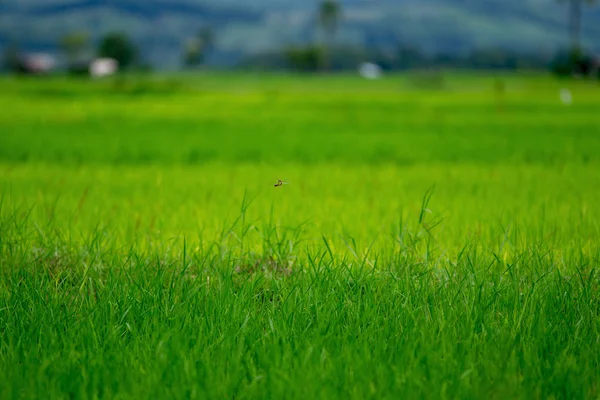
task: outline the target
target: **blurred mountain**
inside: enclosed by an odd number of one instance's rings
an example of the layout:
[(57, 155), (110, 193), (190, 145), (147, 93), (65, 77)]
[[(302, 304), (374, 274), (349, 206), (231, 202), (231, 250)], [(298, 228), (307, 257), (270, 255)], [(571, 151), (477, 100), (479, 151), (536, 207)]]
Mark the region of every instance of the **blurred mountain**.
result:
[[(14, 41), (31, 50), (55, 50), (58, 38), (67, 33), (80, 30), (88, 30), (95, 40), (108, 31), (126, 31), (139, 46), (147, 61), (162, 67), (173, 67), (180, 64), (183, 43), (205, 26), (212, 27), (214, 34), (214, 50), (207, 61), (216, 64), (232, 64), (246, 56), (275, 51), (289, 45), (306, 43), (318, 39), (315, 16), (319, 0), (254, 0), (250, 2), (242, 0), (0, 0), (0, 47)], [(339, 45), (386, 49), (391, 51), (399, 45), (412, 46), (433, 53), (459, 53), (481, 48), (495, 47), (517, 51), (551, 54), (567, 45), (567, 5), (556, 0), (343, 0), (343, 17), (335, 40)], [(600, 53), (600, 6), (585, 7), (583, 25), (583, 42), (586, 49)]]

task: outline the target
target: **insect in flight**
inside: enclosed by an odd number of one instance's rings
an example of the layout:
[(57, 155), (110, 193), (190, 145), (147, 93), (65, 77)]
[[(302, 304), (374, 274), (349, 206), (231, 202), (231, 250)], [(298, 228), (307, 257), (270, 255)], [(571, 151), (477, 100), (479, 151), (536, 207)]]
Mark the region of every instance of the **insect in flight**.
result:
[(283, 185), (285, 184), (289, 184), (289, 182), (282, 181), (281, 179), (277, 178), (277, 183), (273, 185), (275, 186), (273, 187), (278, 187)]

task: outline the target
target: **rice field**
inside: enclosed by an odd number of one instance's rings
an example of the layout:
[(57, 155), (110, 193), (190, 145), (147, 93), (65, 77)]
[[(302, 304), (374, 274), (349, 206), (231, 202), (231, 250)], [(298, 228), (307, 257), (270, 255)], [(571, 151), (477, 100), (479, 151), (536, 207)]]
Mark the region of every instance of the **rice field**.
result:
[[(404, 74), (369, 82), (352, 76), (205, 73), (193, 76), (127, 77), (94, 82), (56, 77), (44, 79), (0, 78), (0, 398), (300, 398), (457, 398), (600, 399), (600, 88), (596, 82), (561, 81), (542, 75)], [(573, 104), (563, 104), (559, 91), (569, 88)], [(274, 187), (279, 179), (290, 183)]]

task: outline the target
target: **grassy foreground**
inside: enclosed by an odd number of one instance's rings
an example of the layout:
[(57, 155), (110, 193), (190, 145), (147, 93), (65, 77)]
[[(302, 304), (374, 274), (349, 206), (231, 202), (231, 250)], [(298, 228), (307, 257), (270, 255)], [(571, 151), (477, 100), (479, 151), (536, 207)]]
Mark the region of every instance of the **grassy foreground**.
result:
[[(348, 77), (202, 75), (164, 79), (96, 82), (0, 80), (0, 398), (600, 398), (600, 359), (600, 155), (600, 94), (598, 86), (534, 76), (501, 78), (449, 76), (431, 86), (423, 77), (401, 76), (370, 82)], [(574, 103), (567, 107), (560, 102), (559, 89), (570, 87)], [(274, 188), (277, 177), (291, 184)]]

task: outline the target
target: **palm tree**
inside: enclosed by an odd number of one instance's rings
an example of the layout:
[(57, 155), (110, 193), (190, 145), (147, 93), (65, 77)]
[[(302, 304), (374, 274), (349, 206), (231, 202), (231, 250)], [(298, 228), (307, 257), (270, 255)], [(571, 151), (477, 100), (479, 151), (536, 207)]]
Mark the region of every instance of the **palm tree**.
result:
[(337, 0), (323, 0), (320, 5), (318, 17), (319, 23), (325, 33), (324, 56), (325, 67), (329, 67), (331, 47), (334, 37), (338, 27), (338, 23), (341, 16), (341, 7)]
[(571, 57), (579, 57), (581, 54), (581, 25), (583, 4), (592, 4), (596, 2), (596, 0), (559, 0), (562, 2), (567, 1), (569, 4), (569, 27), (570, 45)]

